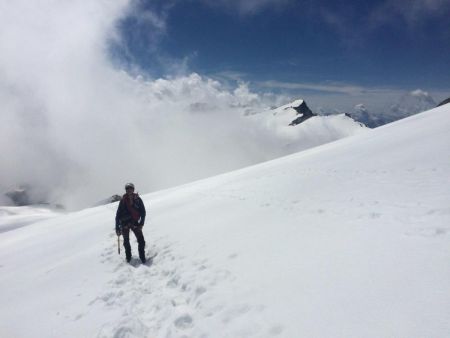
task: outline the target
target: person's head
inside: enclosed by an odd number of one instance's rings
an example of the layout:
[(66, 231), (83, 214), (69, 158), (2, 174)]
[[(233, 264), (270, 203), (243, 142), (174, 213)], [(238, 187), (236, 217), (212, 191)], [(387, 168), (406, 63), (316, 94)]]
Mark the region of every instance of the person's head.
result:
[(129, 194), (129, 195), (134, 193), (134, 190), (135, 188), (133, 183), (127, 183), (125, 186), (126, 193)]

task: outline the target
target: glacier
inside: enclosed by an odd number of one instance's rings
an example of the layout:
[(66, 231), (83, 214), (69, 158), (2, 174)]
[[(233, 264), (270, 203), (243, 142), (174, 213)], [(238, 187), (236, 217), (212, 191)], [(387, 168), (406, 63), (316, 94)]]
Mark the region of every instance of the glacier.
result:
[[(117, 238), (114, 232), (114, 219), (117, 203), (66, 214), (0, 233), (0, 296), (2, 300), (0, 337), (340, 337), (445, 337), (450, 331), (450, 250), (450, 162), (448, 156), (450, 145), (450, 106), (446, 105), (384, 126), (261, 164), (142, 196), (148, 212), (148, 220), (144, 228), (147, 244), (147, 254), (158, 253), (151, 265), (129, 265), (117, 251)], [(132, 243), (135, 256), (138, 247)]]

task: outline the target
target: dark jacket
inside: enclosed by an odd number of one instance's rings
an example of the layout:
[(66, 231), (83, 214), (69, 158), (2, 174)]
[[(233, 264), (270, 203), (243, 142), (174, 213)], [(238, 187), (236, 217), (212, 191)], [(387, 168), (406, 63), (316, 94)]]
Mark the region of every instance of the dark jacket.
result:
[(129, 197), (125, 194), (120, 201), (118, 207), (115, 220), (117, 229), (121, 225), (125, 225), (131, 223), (138, 223), (143, 225), (145, 220), (146, 214), (146, 210), (143, 202), (139, 195), (133, 192), (132, 198), (130, 203)]

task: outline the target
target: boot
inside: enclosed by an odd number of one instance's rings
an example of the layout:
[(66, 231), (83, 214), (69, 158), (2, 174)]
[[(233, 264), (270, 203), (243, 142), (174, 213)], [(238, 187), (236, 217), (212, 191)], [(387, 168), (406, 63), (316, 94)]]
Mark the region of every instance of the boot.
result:
[(141, 261), (144, 265), (146, 263), (146, 259), (145, 254), (144, 252), (140, 252), (139, 255)]

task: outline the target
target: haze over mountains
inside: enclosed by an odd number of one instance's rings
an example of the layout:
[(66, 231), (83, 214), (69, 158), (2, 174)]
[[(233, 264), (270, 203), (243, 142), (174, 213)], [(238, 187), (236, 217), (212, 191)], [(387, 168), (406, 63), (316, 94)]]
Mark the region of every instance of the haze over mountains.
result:
[[(182, 129), (172, 141), (178, 155), (174, 156), (167, 170), (163, 170), (157, 175), (165, 179), (155, 187), (163, 188), (205, 177), (265, 161), (329, 142), (364, 131), (366, 128), (344, 114), (333, 116), (318, 116), (309, 109), (305, 101), (298, 100), (275, 109), (266, 109), (254, 102), (242, 102), (238, 105), (224, 105), (219, 101), (208, 101), (207, 98), (194, 97), (187, 108), (184, 102), (179, 103), (173, 102), (173, 111), (180, 117), (172, 122), (179, 125)], [(49, 182), (46, 186), (34, 185), (31, 171), (25, 185), (15, 182), (9, 182), (10, 186), (3, 190), (2, 205), (27, 205), (52, 201), (54, 204), (65, 204), (60, 200), (50, 200), (55, 187)], [(108, 196), (108, 192), (100, 189), (92, 196), (86, 196), (84, 206), (92, 205)], [(163, 145), (154, 159), (158, 161), (170, 158), (172, 153), (164, 153), (164, 137), (148, 147), (154, 148), (159, 144)], [(73, 193), (68, 189), (60, 192), (62, 200)], [(149, 172), (147, 175), (141, 174), (144, 182), (153, 178)], [(172, 95), (166, 93), (158, 99), (165, 101)], [(184, 160), (185, 170), (179, 173), (178, 167)], [(201, 78), (196, 76), (191, 78), (191, 86)], [(108, 187), (112, 194), (117, 193), (117, 187)], [(139, 157), (139, 153), (132, 151), (131, 157)], [(248, 115), (248, 109), (260, 112)], [(140, 146), (144, 146), (148, 139), (144, 137)], [(177, 177), (169, 173), (177, 170)], [(214, 136), (210, 133), (213, 129), (217, 132)], [(91, 168), (95, 173), (100, 168)], [(57, 175), (67, 175), (64, 171)], [(151, 129), (151, 125), (142, 127)], [(147, 189), (144, 184), (141, 189)], [(116, 156), (111, 152), (110, 157)], [(86, 172), (87, 177), (92, 173)], [(183, 148), (185, 153), (180, 152)]]
[[(197, 135), (187, 142), (192, 144), (191, 150), (185, 149), (189, 154), (182, 155), (188, 163), (196, 158), (205, 164), (201, 165), (194, 160), (183, 173), (163, 175), (160, 171), (157, 175), (160, 179), (158, 184), (147, 185), (144, 178), (143, 189), (159, 189), (224, 172), (230, 170), (272, 159), (359, 133), (365, 129), (360, 123), (372, 128), (412, 115), (436, 106), (434, 99), (427, 93), (421, 90), (415, 90), (400, 97), (396, 103), (391, 105), (387, 111), (375, 113), (370, 111), (362, 104), (357, 104), (349, 114), (339, 113), (314, 113), (302, 98), (274, 109), (264, 108), (257, 96), (253, 97), (243, 86), (241, 92), (235, 91), (235, 99), (224, 106), (223, 102), (200, 96), (191, 98), (187, 109), (184, 102), (180, 105), (174, 102), (173, 110), (180, 110), (177, 114), (184, 117), (182, 124), (189, 126), (196, 122)], [(33, 182), (36, 178), (22, 177), (20, 181), (3, 182), (1, 201), (1, 205), (15, 205), (22, 204), (11, 200), (11, 194), (17, 194), (17, 189), (26, 189), (25, 199), (30, 200), (26, 205), (39, 203), (72, 204), (64, 200), (68, 189), (74, 189), (69, 186), (61, 190), (57, 183), (58, 197), (54, 197), (55, 189), (46, 183)], [(196, 138), (204, 136), (211, 141), (210, 131), (198, 126), (217, 125), (219, 122), (222, 137), (215, 140), (207, 150), (203, 144), (199, 149)], [(89, 204), (76, 202), (79, 205), (91, 205), (118, 192), (109, 187), (101, 190), (91, 198), (87, 198)], [(163, 89), (165, 84), (161, 81), (163, 92), (154, 98), (165, 101), (176, 93), (172, 88), (168, 96), (168, 88)], [(178, 147), (193, 135), (186, 129), (186, 137), (173, 140), (173, 146)], [(191, 86), (202, 85), (202, 79), (196, 75), (190, 77), (188, 81)], [(162, 148), (155, 160), (167, 158), (168, 154), (162, 154)], [(222, 116), (232, 117), (212, 122), (211, 118)], [(176, 156), (169, 166), (176, 166), (180, 157)], [(242, 142), (238, 144), (235, 139), (230, 139), (228, 135), (234, 135)], [(66, 175), (65, 171), (58, 174)], [(91, 169), (96, 172), (99, 168)]]
[(407, 93), (403, 94), (398, 100), (382, 110), (370, 112), (363, 103), (357, 104), (349, 114), (354, 118), (369, 127), (373, 128), (425, 111), (437, 106), (436, 101), (432, 98), (430, 94), (422, 90), (418, 89)]

